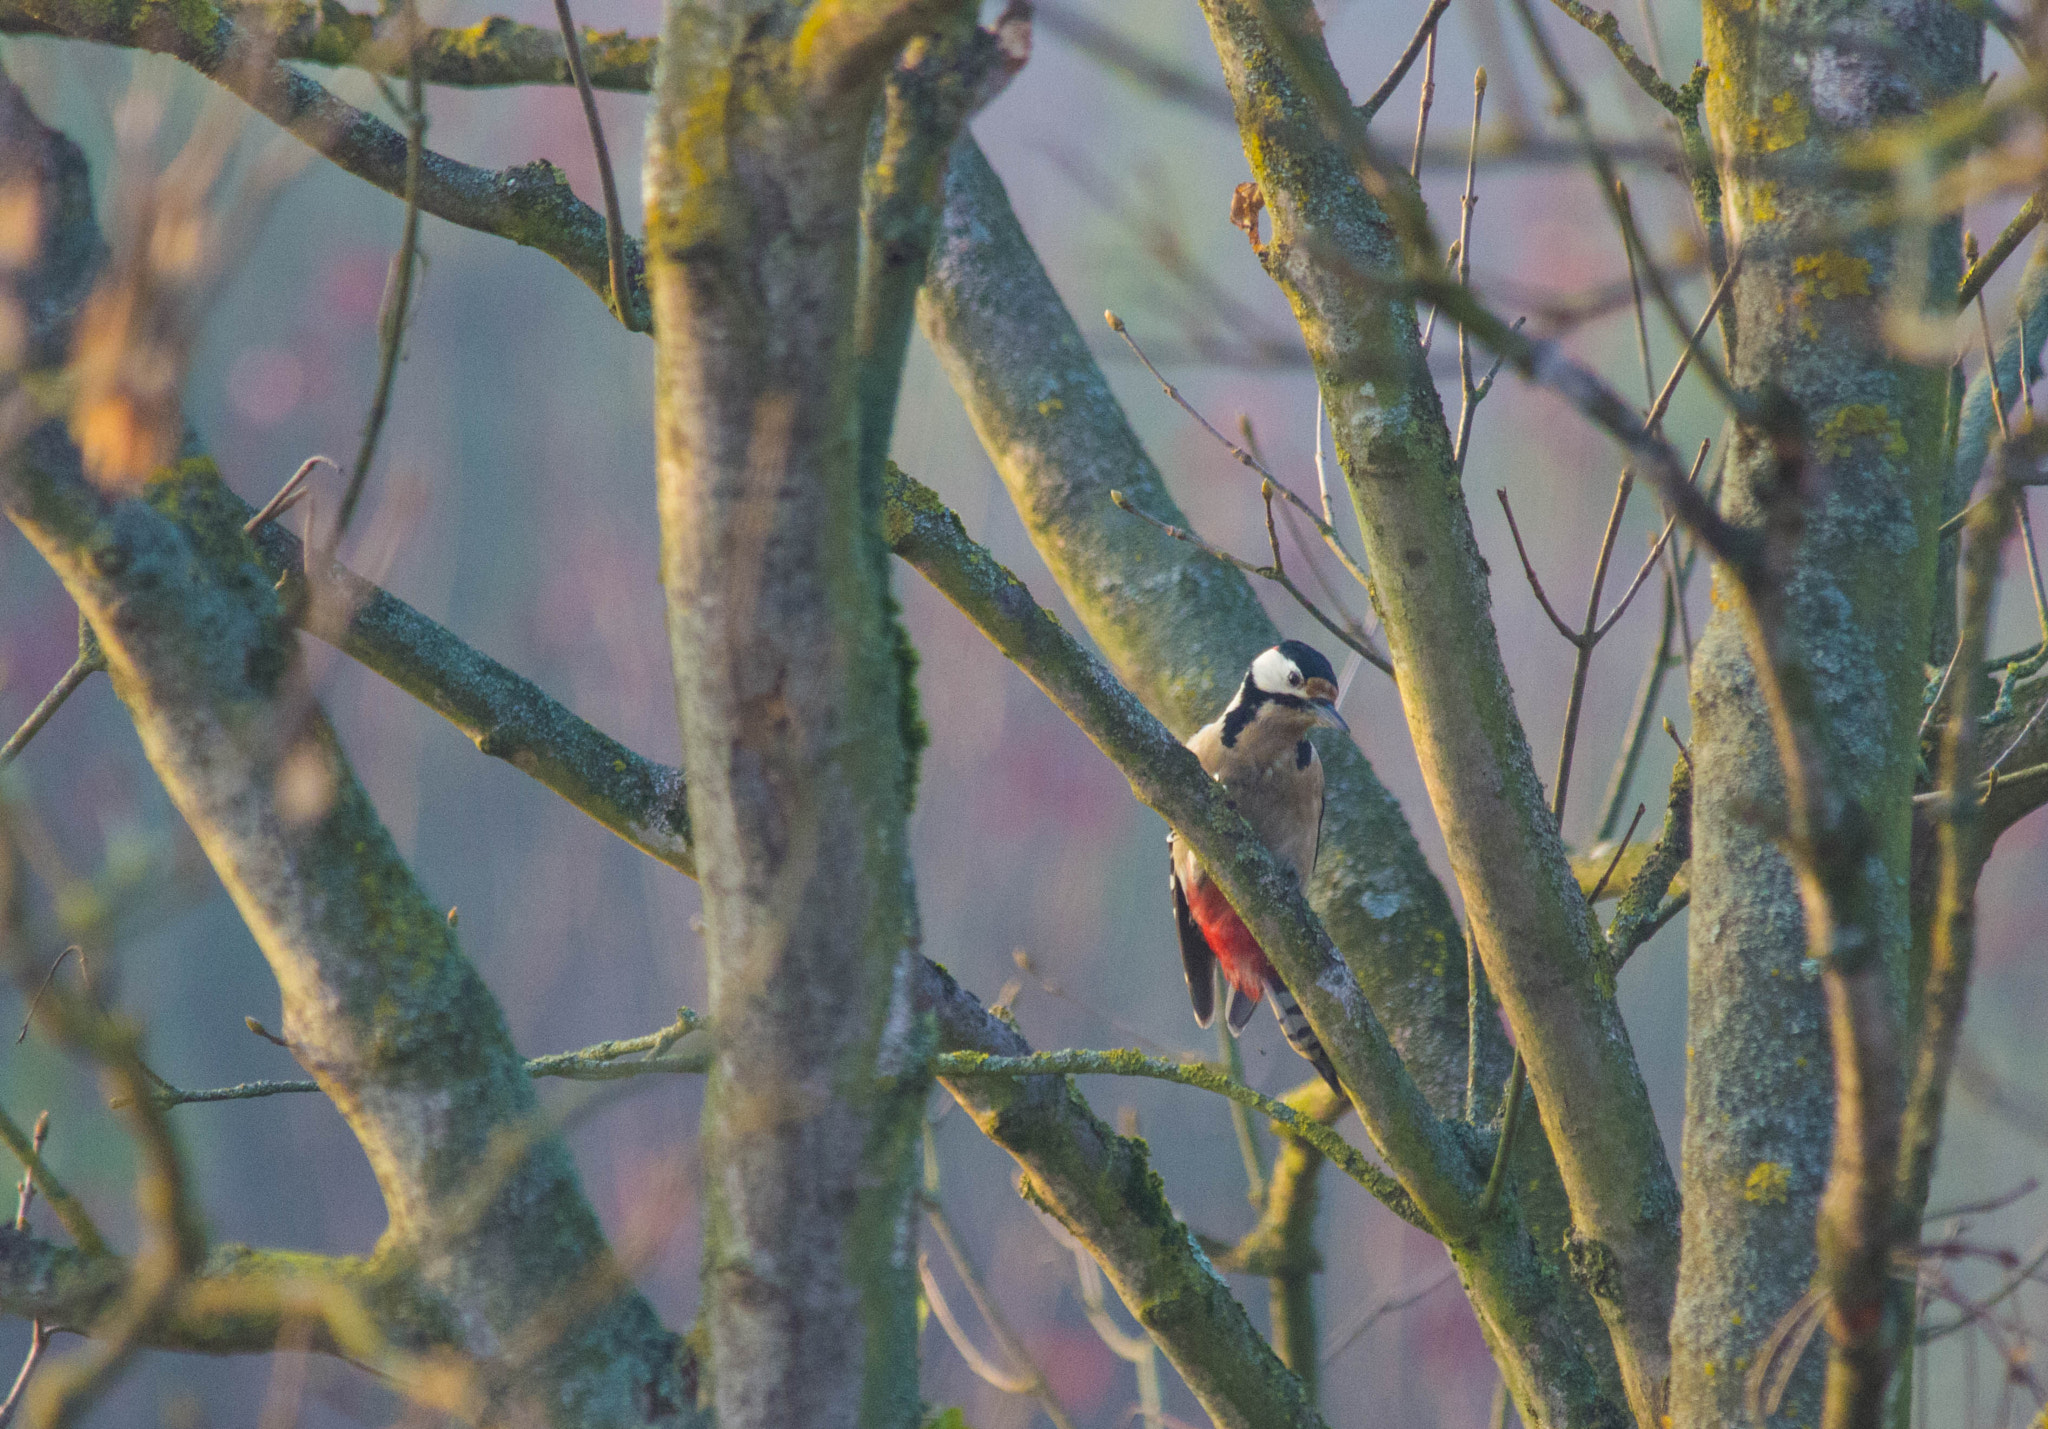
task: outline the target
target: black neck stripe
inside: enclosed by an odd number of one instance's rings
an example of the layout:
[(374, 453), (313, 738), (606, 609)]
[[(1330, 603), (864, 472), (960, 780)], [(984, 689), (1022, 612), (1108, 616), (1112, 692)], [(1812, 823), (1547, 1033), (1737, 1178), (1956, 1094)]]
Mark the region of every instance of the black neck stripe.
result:
[(1309, 701), (1297, 695), (1270, 692), (1258, 687), (1248, 675), (1238, 695), (1225, 714), (1221, 734), (1222, 744), (1227, 748), (1234, 747), (1243, 730), (1256, 716), (1260, 706), (1269, 703), (1292, 709), (1309, 709)]

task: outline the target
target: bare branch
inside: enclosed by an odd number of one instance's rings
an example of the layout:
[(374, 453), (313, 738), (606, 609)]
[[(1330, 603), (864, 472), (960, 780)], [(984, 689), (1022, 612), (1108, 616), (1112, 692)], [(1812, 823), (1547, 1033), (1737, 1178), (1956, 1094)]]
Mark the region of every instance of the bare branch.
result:
[(13, 734), (0, 747), (0, 769), (12, 762), (90, 675), (106, 668), (104, 656), (93, 641), (90, 649), (83, 649), (71, 665)]
[(1542, 608), (1559, 634), (1575, 646), (1580, 643), (1580, 635), (1558, 615), (1543, 588), (1521, 536), (1506, 490), (1500, 487), (1496, 493), (1507, 520), (1528, 581)]
[[(0, 14), (29, 19), (47, 32), (172, 55), (215, 80), (345, 170), (397, 197), (406, 195), (409, 146), (405, 135), (341, 100), (313, 80), (274, 58), (269, 35), (246, 27), (209, 0), (197, 0), (160, 25), (155, 11), (101, 9), (79, 0), (0, 0)], [(418, 205), (425, 212), (465, 227), (505, 237), (553, 256), (603, 297), (611, 291), (604, 218), (576, 197), (559, 171), (543, 161), (504, 171), (482, 170), (425, 149), (419, 164)], [(627, 284), (634, 327), (650, 322), (637, 244), (627, 246)]]
[(990, 1057), (975, 1053), (943, 1053), (937, 1062), (937, 1074), (947, 1082), (969, 1077), (1096, 1074), (1138, 1077), (1175, 1082), (1214, 1092), (1264, 1115), (1281, 1134), (1310, 1145), (1401, 1218), (1429, 1234), (1436, 1235), (1406, 1191), (1324, 1123), (1233, 1079), (1209, 1063), (1173, 1063), (1129, 1049), (1074, 1050), (1033, 1053), (1027, 1057)]
[[(1095, 1115), (1064, 1076), (963, 1076), (943, 1083), (987, 1135), (1016, 1158), (1022, 1170), (1021, 1192), (1086, 1247), (1123, 1299), (1217, 1423), (1263, 1429), (1320, 1429), (1321, 1423), (1294, 1376), (1286, 1370), (1167, 1203), (1141, 1140), (1119, 1136)], [(949, 1055), (1030, 1060), (1031, 1049), (1014, 1027), (993, 1017), (936, 965), (924, 960), (916, 975), (917, 1004), (937, 1021), (940, 1045)]]
[[(356, 454), (333, 527), (324, 544), (324, 555), (331, 559), (348, 530), (360, 500), (384, 427), (409, 324), (420, 233), (420, 187), (426, 120), (422, 79), (416, 66), (409, 64), (404, 115), (407, 128), (404, 179), (404, 213), (399, 250), (391, 266), (380, 317), (380, 353), (378, 374)], [(400, 8), (400, 21), (410, 51), (418, 26), (417, 5), (407, 0)], [(615, 258), (611, 271), (612, 293), (616, 302), (621, 266)], [(625, 321), (623, 305), (615, 311)], [(572, 53), (572, 64), (581, 65)]]
[[(1432, 0), (1416, 30), (1388, 75), (1368, 98), (1357, 107), (1360, 119), (1368, 124), (1392, 96), (1426, 46), (1432, 44), (1441, 17), (1452, 0)], [(1421, 147), (1418, 133), (1418, 156)]]
[(982, 1358), (946, 1308), (936, 1281), (919, 1257), (926, 1293), (933, 1295), (934, 1313), (941, 1313), (947, 1333), (978, 1375), (1007, 1392), (1033, 1395), (1056, 1429), (1073, 1429), (1071, 1417), (1054, 1394), (1040, 1365), (1008, 1324), (966, 1252), (938, 1201), (928, 1195), (925, 1204), (926, 1217), (962, 1282), (966, 1286), (1007, 1359), (1024, 1368), (1005, 1385), (988, 1372), (995, 1369)]
[(1960, 310), (1979, 297), (1984, 286), (2025, 239), (2040, 223), (2044, 213), (2043, 197), (2039, 193), (2030, 196), (1988, 249), (1972, 260), (1958, 284), (1955, 303)]
[[(551, 1054), (527, 1060), (524, 1068), (529, 1077), (606, 1082), (653, 1074), (702, 1074), (709, 1066), (708, 1049), (664, 1056), (668, 1048), (701, 1024), (695, 1013), (681, 1008), (677, 1022), (656, 1033), (637, 1038), (608, 1041), (573, 1052)], [(182, 1090), (158, 1079), (147, 1100), (164, 1107), (201, 1103), (258, 1099), (281, 1094), (300, 1094), (320, 1091), (319, 1083), (309, 1080), (256, 1081), (205, 1090)], [(126, 1097), (115, 1100), (115, 1107), (126, 1105)], [(636, 1061), (622, 1060), (639, 1054)]]
[[(569, 0), (554, 0), (569, 69), (580, 98), (598, 166), (606, 225), (609, 291), (608, 302), (616, 318), (630, 329), (633, 325), (626, 301), (625, 233), (614, 173), (606, 139), (583, 57), (582, 46), (572, 19)], [(412, 35), (408, 73), (417, 76), (419, 72), (417, 35)], [(413, 102), (416, 107), (420, 102), (416, 93)]]
[[(1174, 539), (1192, 545), (1234, 568), (1270, 581), (1279, 586), (1338, 640), (1384, 673), (1392, 675), (1392, 667), (1386, 656), (1372, 647), (1362, 634), (1346, 628), (1315, 605), (1284, 571), (1278, 562), (1277, 541), (1273, 542), (1275, 558), (1273, 565), (1261, 566), (1238, 557), (1208, 542), (1194, 533), (1156, 518), (1138, 508), (1120, 491), (1112, 491), (1111, 498), (1118, 507), (1148, 522)], [(1270, 537), (1271, 505), (1268, 499), (1267, 510)]]

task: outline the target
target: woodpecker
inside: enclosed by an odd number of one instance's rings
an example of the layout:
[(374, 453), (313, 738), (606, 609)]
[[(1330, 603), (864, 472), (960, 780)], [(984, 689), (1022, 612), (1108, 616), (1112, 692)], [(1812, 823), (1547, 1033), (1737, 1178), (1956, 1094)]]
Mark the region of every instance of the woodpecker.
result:
[[(1317, 855), (1324, 800), (1324, 775), (1318, 754), (1305, 735), (1319, 725), (1350, 732), (1334, 705), (1339, 691), (1333, 668), (1319, 650), (1290, 639), (1257, 655), (1235, 697), (1219, 717), (1187, 739), (1187, 746), (1273, 851), (1305, 887)], [(1210, 1027), (1215, 1015), (1215, 974), (1220, 968), (1227, 990), (1226, 1021), (1232, 1036), (1240, 1034), (1262, 997), (1269, 996), (1285, 1038), (1341, 1096), (1344, 1090), (1306, 1018), (1247, 927), (1178, 833), (1168, 833), (1171, 894), (1188, 989), (1198, 1025)]]

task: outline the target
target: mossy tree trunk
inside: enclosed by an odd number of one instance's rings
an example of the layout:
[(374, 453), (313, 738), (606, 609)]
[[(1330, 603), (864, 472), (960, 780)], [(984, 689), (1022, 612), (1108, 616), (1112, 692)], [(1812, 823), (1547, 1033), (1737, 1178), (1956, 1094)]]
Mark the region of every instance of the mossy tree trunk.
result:
[[(1704, 11), (1708, 117), (1721, 158), (1725, 223), (1746, 257), (1735, 287), (1732, 381), (1754, 399), (1790, 399), (1804, 432), (1802, 484), (1818, 496), (1787, 579), (1788, 634), (1809, 661), (1842, 791), (1869, 814), (1888, 896), (1881, 955), (1903, 987), (1913, 786), (1935, 584), (1935, 536), (1947, 487), (1947, 362), (1902, 356), (1894, 339), (1925, 311), (1946, 323), (1958, 274), (1956, 229), (1946, 222), (1918, 235), (1869, 222), (1874, 195), (1839, 161), (1877, 125), (1922, 115), (1976, 80), (1982, 27), (1950, 4), (1763, 5), (1710, 0)], [(1682, 1428), (1742, 1421), (1746, 1379), (1758, 1350), (1816, 1270), (1815, 1221), (1829, 1172), (1836, 1089), (1822, 986), (1810, 954), (1797, 877), (1759, 810), (1784, 807), (1780, 752), (1757, 685), (1745, 615), (1720, 585), (1693, 666), (1694, 841), (1691, 874), (1683, 1250), (1673, 1340), (1672, 1418)], [(1723, 507), (1731, 519), (1755, 528), (1785, 471), (1780, 448), (1764, 434), (1739, 428), (1727, 456)], [(1773, 1424), (1818, 1424), (1822, 1378), (1817, 1355), (1793, 1378)]]
[(704, 1118), (706, 1205), (705, 1300), (718, 1420), (727, 1429), (796, 1425), (907, 1429), (919, 1420), (912, 1198), (928, 1050), (909, 1001), (916, 923), (904, 833), (915, 757), (876, 495), (864, 495), (858, 467), (854, 321), (863, 153), (885, 70), (929, 5), (694, 5), (669, 5), (647, 157), (649, 270), (656, 316), (657, 430), (663, 571), (718, 1050)]

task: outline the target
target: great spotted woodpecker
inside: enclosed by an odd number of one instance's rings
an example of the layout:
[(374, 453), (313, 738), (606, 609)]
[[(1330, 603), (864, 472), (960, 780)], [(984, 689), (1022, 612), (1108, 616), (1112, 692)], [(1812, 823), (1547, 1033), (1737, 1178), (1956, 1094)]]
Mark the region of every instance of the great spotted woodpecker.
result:
[[(1318, 754), (1305, 735), (1317, 725), (1349, 731), (1335, 704), (1339, 688), (1330, 662), (1310, 645), (1289, 639), (1254, 659), (1236, 696), (1218, 718), (1195, 733), (1186, 743), (1270, 848), (1306, 884), (1317, 855), (1324, 799), (1324, 775)], [(1170, 887), (1188, 988), (1198, 1025), (1210, 1027), (1215, 1015), (1215, 973), (1220, 969), (1227, 988), (1226, 1022), (1233, 1036), (1241, 1032), (1261, 998), (1269, 995), (1285, 1038), (1341, 1096), (1342, 1085), (1306, 1018), (1249, 930), (1178, 833), (1169, 833)]]

